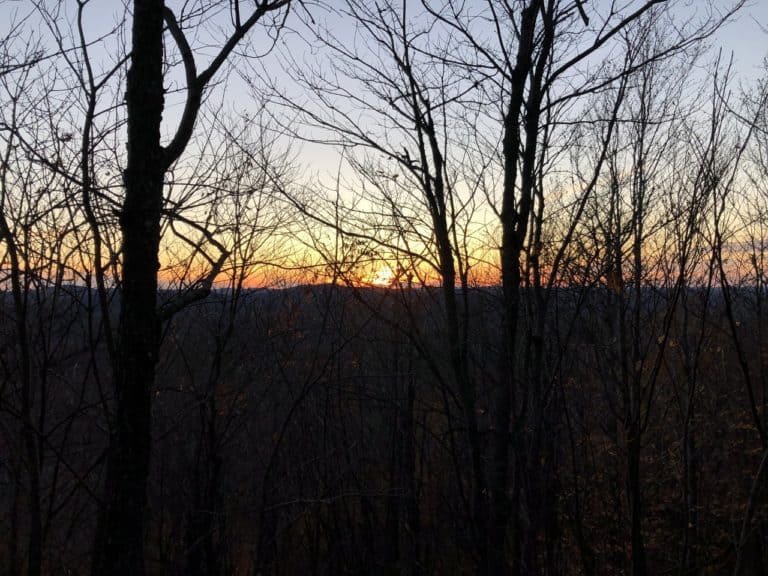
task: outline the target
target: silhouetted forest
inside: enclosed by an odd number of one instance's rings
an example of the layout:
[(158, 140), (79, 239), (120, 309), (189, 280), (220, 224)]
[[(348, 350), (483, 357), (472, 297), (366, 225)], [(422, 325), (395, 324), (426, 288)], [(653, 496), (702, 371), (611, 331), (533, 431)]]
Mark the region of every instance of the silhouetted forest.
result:
[[(153, 451), (146, 530), (147, 571), (154, 574), (265, 573), (296, 574), (424, 573), (435, 574), (474, 572), (478, 536), (473, 530), (470, 501), (471, 467), (459, 400), (446, 375), (447, 353), (441, 341), (443, 303), (438, 289), (380, 289), (314, 285), (278, 290), (217, 291), (175, 316), (165, 327), (152, 414)], [(763, 565), (767, 510), (754, 474), (763, 452), (727, 319), (723, 292), (691, 287), (679, 296), (672, 319), (665, 319), (676, 297), (671, 290), (646, 288), (641, 297), (641, 374), (646, 391), (638, 491), (643, 495), (643, 525), (650, 570), (656, 574), (676, 569), (686, 553), (697, 560), (703, 573), (721, 573), (734, 563), (737, 539), (754, 571)], [(635, 305), (608, 289), (558, 289), (545, 323), (541, 399), (522, 448), (534, 460), (517, 480), (534, 506), (525, 508), (526, 554), (546, 574), (616, 574), (624, 570), (629, 532), (626, 427), (628, 397), (613, 327), (616, 317)], [(46, 564), (77, 573), (85, 569), (97, 506), (98, 480), (110, 424), (105, 405), (112, 402), (100, 375), (110, 370), (105, 349), (85, 347), (95, 293), (64, 285), (34, 294), (28, 304), (39, 320), (29, 336), (35, 353), (36, 405), (46, 408), (40, 486), (45, 522)], [(492, 390), (502, 378), (498, 330), (501, 290), (479, 287), (467, 293), (470, 375), (477, 384), (476, 411), (481, 444), (488, 444)], [(13, 439), (22, 435), (11, 411), (3, 416), (3, 557), (18, 555), (28, 526), (22, 455)], [(744, 289), (733, 296), (749, 372), (760, 378), (758, 402), (764, 403), (765, 344), (759, 340), (758, 293)], [(520, 346), (520, 365), (535, 370), (532, 346)], [(6, 334), (3, 359), (6, 371), (17, 362)], [(3, 316), (12, 316), (11, 298), (4, 297)]]
[(721, 46), (727, 34), (759, 29), (759, 6), (740, 0), (369, 0), (87, 1), (0, 2), (0, 573), (14, 575), (192, 576), (317, 574), (546, 576), (761, 575), (768, 559), (768, 67), (747, 67)]

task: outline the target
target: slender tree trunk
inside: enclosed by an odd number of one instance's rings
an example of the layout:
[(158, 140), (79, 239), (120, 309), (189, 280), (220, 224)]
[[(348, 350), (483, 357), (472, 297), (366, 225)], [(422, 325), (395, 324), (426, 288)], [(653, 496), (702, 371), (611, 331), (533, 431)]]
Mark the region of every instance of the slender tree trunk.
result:
[[(700, 573), (698, 565), (698, 456), (694, 433), (691, 425), (687, 424), (684, 436), (683, 457), (684, 477), (683, 481), (684, 531), (684, 540), (681, 566), (683, 574), (694, 576)], [(693, 408), (689, 406), (688, 421), (693, 419)]]
[(394, 396), (391, 400), (393, 406), (390, 421), (389, 487), (389, 494), (386, 501), (384, 536), (384, 556), (382, 564), (382, 574), (398, 574), (400, 561), (400, 517), (403, 488), (402, 472), (403, 446), (401, 423), (403, 419), (401, 413), (403, 409), (401, 405), (400, 390), (401, 384), (399, 375), (400, 365), (399, 357), (400, 353), (398, 342), (396, 343), (391, 361), (396, 374), (392, 388)]
[(18, 458), (13, 464), (13, 496), (10, 521), (9, 550), (9, 555), (7, 567), (9, 574), (15, 574), (20, 573), (19, 560), (19, 516), (20, 500), (22, 497), (21, 489), (22, 481), (21, 463)]
[(215, 576), (221, 573), (221, 555), (215, 538), (220, 518), (218, 488), (220, 483), (221, 459), (218, 448), (218, 437), (216, 425), (217, 408), (213, 381), (207, 390), (208, 398), (200, 407), (200, 420), (201, 426), (195, 462), (195, 477), (196, 489), (194, 509), (189, 512), (186, 536), (187, 547), (186, 572), (189, 576)]
[[(494, 395), (494, 412), (492, 416), (493, 428), (491, 436), (491, 450), (489, 470), (490, 511), (488, 525), (488, 575), (503, 575), (509, 572), (506, 556), (506, 533), (511, 514), (518, 511), (523, 488), (524, 466), (523, 449), (519, 438), (515, 439), (515, 481), (512, 504), (508, 496), (508, 481), (510, 442), (510, 417), (512, 409), (513, 390), (516, 385), (514, 375), (515, 369), (514, 348), (508, 345), (502, 352), (506, 358), (502, 361), (506, 375), (501, 378)], [(513, 342), (516, 331), (516, 317), (517, 305), (507, 306), (507, 343)], [(516, 526), (514, 533), (516, 542), (521, 539), (524, 531), (522, 527)], [(519, 560), (519, 548), (516, 544), (513, 560), (515, 567)], [(519, 289), (513, 288), (513, 302)], [(510, 308), (515, 311), (512, 315), (508, 312)], [(517, 573), (520, 568), (514, 568), (513, 573)], [(512, 285), (518, 285), (513, 280)], [(520, 520), (518, 513), (515, 517)]]
[(25, 435), (25, 444), (28, 462), (29, 486), (29, 514), (30, 526), (28, 540), (27, 561), (27, 576), (40, 576), (42, 569), (42, 534), (40, 480), (40, 470), (37, 447), (37, 433), (28, 426)]
[(404, 574), (415, 576), (422, 573), (420, 566), (420, 521), (416, 474), (416, 435), (414, 414), (415, 394), (415, 384), (411, 366), (412, 360), (409, 353), (409, 371), (407, 390), (407, 402), (403, 417), (403, 459), (403, 479), (405, 483), (406, 491), (405, 496), (406, 500), (405, 505), (406, 517), (404, 546), (403, 553)]
[(639, 422), (630, 424), (628, 452), (628, 490), (630, 513), (631, 535), (631, 564), (633, 576), (645, 576), (647, 573), (644, 540), (642, 530), (642, 513), (641, 490), (640, 465), (641, 436)]
[(104, 502), (100, 517), (93, 563), (93, 576), (141, 576), (145, 573), (143, 547), (147, 479), (149, 471), (151, 422), (150, 395), (154, 382), (159, 343), (159, 323), (156, 307), (159, 237), (165, 163), (160, 142), (160, 129), (164, 100), (162, 67), (163, 57), (163, 0), (135, 0), (131, 58), (126, 97), (128, 116), (128, 161), (124, 175), (125, 197), (121, 218), (123, 269), (122, 297), (118, 338), (117, 364), (115, 368), (115, 417), (109, 449)]

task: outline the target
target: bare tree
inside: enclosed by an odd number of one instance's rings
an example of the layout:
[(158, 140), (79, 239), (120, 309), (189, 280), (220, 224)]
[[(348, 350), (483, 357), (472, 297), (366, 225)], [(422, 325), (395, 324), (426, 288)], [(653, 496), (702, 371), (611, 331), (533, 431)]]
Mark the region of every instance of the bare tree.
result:
[[(183, 28), (189, 18), (206, 16), (182, 12), (181, 19), (161, 0), (135, 0), (133, 8), (130, 69), (128, 73), (126, 95), (127, 117), (127, 164), (124, 172), (125, 194), (120, 210), (120, 225), (122, 234), (121, 307), (117, 339), (117, 354), (115, 370), (115, 426), (108, 457), (104, 508), (101, 512), (93, 561), (93, 574), (144, 574), (143, 539), (147, 481), (151, 448), (151, 396), (160, 342), (160, 318), (157, 308), (157, 274), (165, 174), (184, 151), (191, 138), (206, 88), (244, 37), (258, 24), (272, 16), (278, 17), (269, 24), (278, 28), (290, 1), (280, 0), (258, 2), (244, 14), (240, 2), (230, 3), (231, 30), (210, 62), (201, 71)], [(161, 142), (161, 123), (165, 108), (164, 73), (164, 40), (166, 27), (183, 61), (186, 79), (186, 100), (183, 113), (173, 137), (165, 146)]]
[[(432, 49), (416, 8), (396, 1), (378, 5), (354, 0), (346, 3), (334, 17), (350, 21), (359, 35), (359, 44), (348, 45), (330, 31), (317, 30), (311, 40), (327, 51), (328, 69), (307, 73), (294, 62), (291, 71), (312, 96), (306, 103), (283, 102), (299, 112), (306, 125), (319, 132), (314, 138), (346, 148), (343, 162), (353, 169), (364, 192), (348, 203), (337, 197), (325, 215), (316, 206), (309, 218), (340, 233), (339, 241), (365, 245), (365, 252), (391, 270), (393, 284), (412, 285), (414, 280), (426, 283), (433, 273), (440, 288), (440, 304), (444, 317), (438, 354), (447, 356), (447, 371), (414, 325), (409, 328), (421, 353), (431, 355), (431, 363), (438, 379), (445, 382), (446, 413), (450, 419), (454, 402), (459, 406), (469, 456), (471, 497), (462, 499), (476, 552), (483, 559), (485, 516), (485, 475), (477, 412), (478, 393), (470, 367), (467, 320), (472, 218), (479, 202), (465, 189), (474, 183), (461, 181), (457, 159), (463, 154), (455, 145), (458, 134), (451, 128), (457, 103), (472, 86), (427, 54)], [(463, 466), (455, 449), (457, 486), (463, 491)]]
[[(619, 50), (628, 55), (638, 46), (630, 46), (629, 51), (619, 48), (631, 30), (644, 28), (646, 18), (671, 18), (671, 3), (656, 1), (631, 3), (620, 10), (603, 11), (599, 6), (590, 10), (582, 2), (532, 1), (512, 5), (489, 2), (485, 13), (475, 13), (457, 2), (425, 3), (435, 18), (455, 30), (468, 48), (461, 60), (494, 105), (496, 123), (503, 135), (498, 155), (503, 182), (497, 208), (500, 220), (500, 261), (504, 303), (503, 368), (504, 379), (493, 392), (492, 453), (489, 462), (489, 492), (493, 514), (488, 526), (489, 573), (507, 573), (506, 555), (507, 525), (513, 520), (512, 573), (537, 570), (533, 541), (525, 535), (525, 508), (534, 509), (539, 503), (524, 503), (524, 472), (531, 461), (526, 455), (524, 431), (536, 425), (530, 419), (542, 397), (542, 390), (521, 373), (518, 360), (521, 337), (521, 291), (526, 254), (537, 254), (537, 246), (528, 244), (540, 236), (535, 229), (537, 204), (546, 204), (546, 191), (539, 188), (541, 169), (549, 149), (541, 143), (551, 141), (550, 131), (567, 118), (565, 114), (586, 94), (599, 92), (654, 62), (659, 61), (710, 36), (741, 2), (678, 31), (674, 37), (668, 37), (649, 53), (626, 58), (622, 67), (603, 59), (603, 51)], [(574, 30), (579, 40), (573, 42), (564, 30)], [(508, 37), (514, 38), (515, 50), (508, 50)], [(485, 21), (490, 24), (491, 33), (483, 34)], [(591, 67), (591, 73), (578, 74), (586, 66)], [(513, 466), (510, 482), (510, 453)], [(636, 574), (644, 573), (641, 563)]]

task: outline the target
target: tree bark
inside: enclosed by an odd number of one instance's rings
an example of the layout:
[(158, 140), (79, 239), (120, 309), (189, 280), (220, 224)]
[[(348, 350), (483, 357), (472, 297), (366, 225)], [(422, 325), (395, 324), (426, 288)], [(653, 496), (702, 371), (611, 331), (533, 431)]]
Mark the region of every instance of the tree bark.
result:
[(118, 336), (117, 364), (115, 368), (115, 414), (108, 455), (105, 500), (100, 516), (92, 569), (94, 575), (141, 576), (145, 573), (143, 548), (144, 518), (147, 480), (149, 471), (151, 422), (150, 395), (154, 382), (159, 343), (159, 322), (156, 310), (158, 257), (165, 162), (160, 142), (160, 131), (164, 101), (162, 64), (163, 60), (163, 0), (134, 0), (131, 65), (127, 80), (128, 148), (127, 167), (124, 173), (125, 197), (121, 218), (123, 269), (122, 296)]
[[(516, 356), (521, 277), (521, 256), (526, 236), (531, 206), (532, 181), (538, 125), (538, 103), (536, 95), (530, 95), (525, 107), (525, 89), (531, 68), (540, 0), (532, 0), (522, 12), (516, 64), (511, 76), (509, 103), (504, 122), (503, 154), (504, 158), (504, 176), (501, 220), (502, 226), (501, 265), (504, 317), (502, 339), (504, 343), (501, 381), (494, 391), (494, 407), (489, 474), (490, 513), (488, 527), (488, 574), (501, 575), (509, 573), (506, 555), (506, 532), (511, 514), (517, 514), (522, 502), (518, 501), (523, 494), (521, 483), (524, 476), (523, 444), (520, 438), (513, 439), (515, 450), (516, 480), (512, 504), (508, 496), (508, 481), (510, 438), (510, 421), (513, 409), (519, 404), (524, 408), (527, 401), (526, 394), (517, 399), (517, 363)], [(517, 204), (517, 186), (520, 155), (522, 115), (525, 108), (531, 115), (526, 120), (527, 144), (534, 144), (526, 147), (522, 177), (524, 181)], [(512, 574), (521, 574), (522, 568), (520, 542), (516, 542), (512, 568)], [(518, 526), (515, 531), (515, 539), (521, 539), (523, 530)], [(515, 422), (515, 431), (522, 432), (521, 422)]]

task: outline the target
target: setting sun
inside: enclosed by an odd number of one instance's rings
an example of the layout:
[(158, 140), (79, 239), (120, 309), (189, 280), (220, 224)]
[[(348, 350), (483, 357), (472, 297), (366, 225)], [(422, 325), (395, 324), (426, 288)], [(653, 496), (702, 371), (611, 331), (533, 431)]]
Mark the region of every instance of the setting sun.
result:
[(389, 287), (394, 283), (396, 279), (395, 275), (392, 270), (389, 266), (385, 266), (375, 272), (371, 278), (370, 283), (377, 286), (382, 286)]

